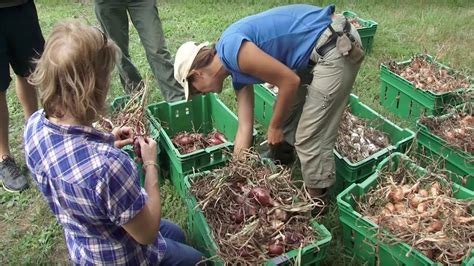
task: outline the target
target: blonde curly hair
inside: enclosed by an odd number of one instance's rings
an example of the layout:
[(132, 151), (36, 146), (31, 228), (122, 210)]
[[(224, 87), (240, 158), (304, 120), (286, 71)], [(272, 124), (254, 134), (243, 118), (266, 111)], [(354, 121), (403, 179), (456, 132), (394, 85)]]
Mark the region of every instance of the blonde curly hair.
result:
[(116, 44), (107, 38), (105, 34), (97, 28), (86, 25), (78, 21), (66, 21), (55, 25), (45, 45), (44, 51), (41, 57), (35, 61), (36, 67), (29, 79), (30, 83), (38, 87), (40, 100), (47, 116), (61, 118), (67, 113), (74, 117), (82, 124), (89, 124), (96, 120), (98, 116), (105, 111), (105, 101), (112, 73), (120, 51)]

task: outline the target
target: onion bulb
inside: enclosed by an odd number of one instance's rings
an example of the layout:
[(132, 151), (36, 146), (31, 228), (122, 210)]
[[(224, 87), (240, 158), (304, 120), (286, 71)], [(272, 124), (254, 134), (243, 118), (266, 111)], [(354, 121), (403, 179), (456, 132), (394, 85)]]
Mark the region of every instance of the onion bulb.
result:
[(426, 232), (430, 232), (428, 233), (434, 232), (432, 233), (437, 232), (441, 230), (443, 226), (443, 223), (439, 220), (435, 220), (426, 230)]
[(276, 256), (280, 255), (284, 253), (284, 245), (278, 242), (276, 242), (268, 246), (268, 254), (271, 256)]
[(392, 188), (388, 195), (388, 199), (392, 202), (395, 203), (400, 201), (403, 200), (404, 196), (404, 194), (402, 188), (396, 186)]
[(265, 206), (273, 206), (273, 200), (271, 197), (269, 192), (265, 188), (259, 187), (255, 187), (251, 189), (249, 193), (249, 196), (257, 201), (260, 205)]
[(418, 193), (420, 196), (424, 197), (428, 197), (429, 195), (428, 191), (424, 189), (420, 189)]
[(386, 209), (391, 213), (395, 212), (396, 209), (395, 208), (394, 204), (393, 204), (390, 202), (389, 202), (385, 205), (385, 209)]

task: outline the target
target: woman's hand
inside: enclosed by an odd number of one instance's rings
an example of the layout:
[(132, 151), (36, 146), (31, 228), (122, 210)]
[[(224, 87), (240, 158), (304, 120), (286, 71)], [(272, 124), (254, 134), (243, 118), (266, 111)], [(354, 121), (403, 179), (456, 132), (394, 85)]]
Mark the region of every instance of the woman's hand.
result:
[(283, 129), (281, 128), (275, 128), (270, 126), (268, 129), (267, 134), (268, 144), (271, 145), (276, 145), (282, 142), (283, 142), (284, 138)]
[(132, 129), (129, 127), (125, 127), (117, 128), (119, 127), (112, 129), (112, 133), (115, 137), (115, 139), (114, 146), (120, 149), (129, 144), (132, 144), (133, 142)]
[(145, 137), (139, 136), (138, 139), (140, 145), (141, 155), (144, 163), (149, 162), (151, 161), (156, 163), (157, 151), (157, 142), (151, 138), (149, 137)]

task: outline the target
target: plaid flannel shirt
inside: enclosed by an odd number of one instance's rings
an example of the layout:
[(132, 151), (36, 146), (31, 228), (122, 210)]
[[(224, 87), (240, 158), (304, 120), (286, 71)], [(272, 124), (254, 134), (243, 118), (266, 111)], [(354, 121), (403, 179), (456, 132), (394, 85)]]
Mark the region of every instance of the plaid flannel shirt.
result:
[(122, 227), (140, 212), (146, 203), (147, 195), (144, 189), (140, 187), (137, 169), (134, 163), (126, 153), (114, 147), (114, 136), (85, 126), (66, 126), (54, 124), (46, 118), (43, 110), (39, 110), (29, 118), (24, 134), (25, 154), (27, 165), (40, 190), (43, 194), (58, 221), (63, 227), (70, 256), (73, 263), (84, 265), (109, 264), (120, 265), (157, 265), (163, 257), (167, 246), (160, 233), (153, 245), (142, 245), (135, 241)]

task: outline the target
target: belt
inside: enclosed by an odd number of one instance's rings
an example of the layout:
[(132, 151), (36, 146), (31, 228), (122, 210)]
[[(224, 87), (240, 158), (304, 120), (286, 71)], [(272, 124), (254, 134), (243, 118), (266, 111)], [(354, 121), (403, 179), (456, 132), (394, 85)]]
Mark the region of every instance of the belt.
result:
[[(336, 32), (330, 24), (328, 28), (332, 33), (332, 34), (326, 43), (317, 49), (316, 51), (320, 56), (324, 56), (331, 50), (336, 47), (338, 36), (340, 36), (344, 33), (350, 33), (351, 28), (350, 23), (349, 23), (346, 18), (345, 23), (345, 24), (343, 28), (343, 32)], [(352, 38), (353, 37), (351, 35), (350, 38)], [(353, 41), (352, 39), (350, 40)]]

